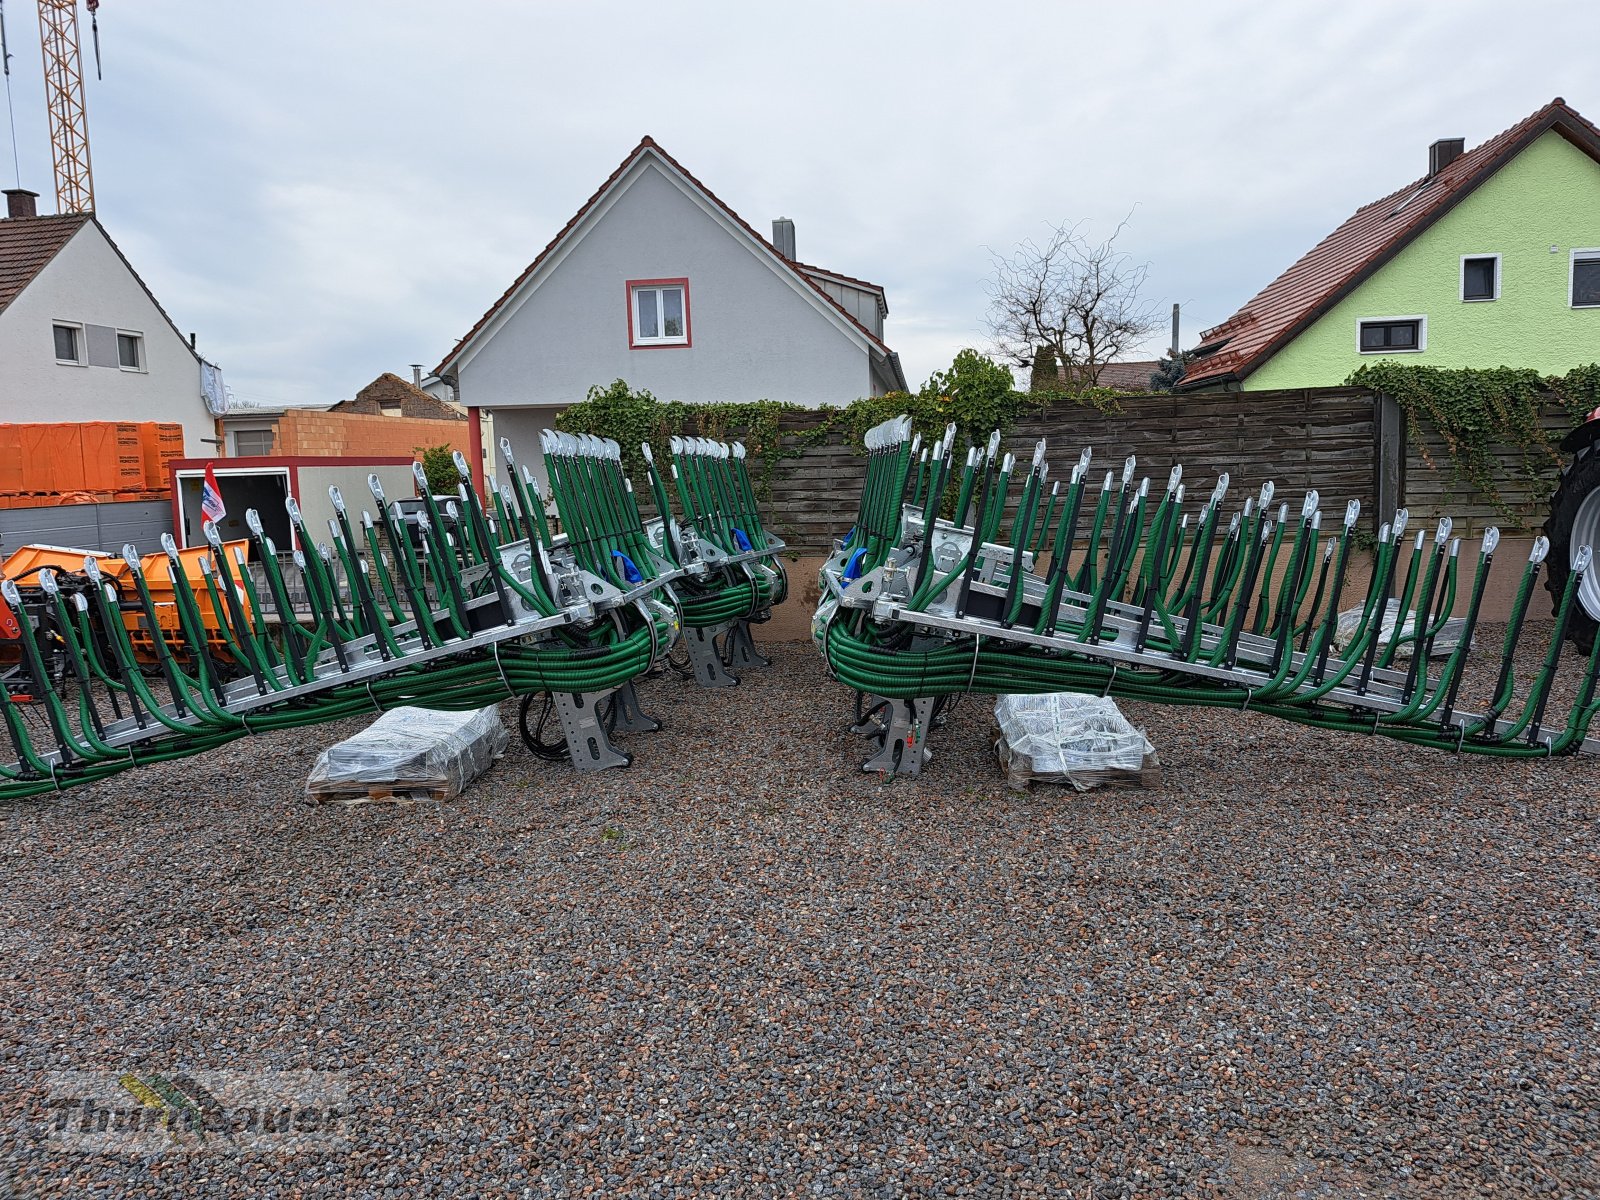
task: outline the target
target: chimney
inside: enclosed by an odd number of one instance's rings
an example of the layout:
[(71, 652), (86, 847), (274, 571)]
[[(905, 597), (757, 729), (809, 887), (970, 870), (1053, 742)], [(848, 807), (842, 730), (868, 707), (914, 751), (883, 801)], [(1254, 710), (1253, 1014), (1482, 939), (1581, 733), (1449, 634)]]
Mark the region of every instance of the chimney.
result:
[(417, 363), (410, 364), (413, 375), (413, 382), (415, 386), (420, 386), (422, 379), (423, 364)]
[(1438, 174), (1464, 153), (1464, 138), (1449, 138), (1435, 141), (1429, 148), (1429, 169), (1428, 174), (1430, 178)]
[(7, 203), (7, 215), (9, 219), (21, 219), (37, 217), (36, 201), (39, 194), (19, 187), (3, 190)]
[(785, 217), (779, 217), (772, 222), (773, 244), (781, 255), (792, 261), (796, 259), (795, 242), (795, 226), (793, 220)]

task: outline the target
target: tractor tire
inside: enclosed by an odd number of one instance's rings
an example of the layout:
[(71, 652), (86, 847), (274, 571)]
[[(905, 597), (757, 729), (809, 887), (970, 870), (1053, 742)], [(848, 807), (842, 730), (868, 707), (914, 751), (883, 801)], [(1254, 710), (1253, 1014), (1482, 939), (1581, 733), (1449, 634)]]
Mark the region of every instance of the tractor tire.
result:
[[(1574, 453), (1571, 463), (1564, 469), (1542, 530), (1549, 541), (1549, 552), (1545, 562), (1545, 586), (1552, 599), (1552, 611), (1558, 614), (1561, 599), (1570, 576), (1573, 551), (1587, 543), (1600, 556), (1600, 428), (1581, 440), (1570, 438), (1563, 445)], [(1568, 625), (1568, 637), (1583, 654), (1591, 653), (1600, 625), (1600, 573), (1592, 567), (1575, 599)]]

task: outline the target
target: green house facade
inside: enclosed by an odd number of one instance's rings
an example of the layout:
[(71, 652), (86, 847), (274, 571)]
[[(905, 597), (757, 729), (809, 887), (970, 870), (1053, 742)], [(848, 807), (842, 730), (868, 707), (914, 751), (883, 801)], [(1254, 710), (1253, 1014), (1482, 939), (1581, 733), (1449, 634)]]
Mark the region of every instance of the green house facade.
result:
[(1360, 210), (1223, 324), (1205, 332), (1179, 390), (1265, 390), (1339, 385), (1362, 364), (1385, 359), (1445, 367), (1529, 367), (1554, 375), (1600, 358), (1600, 131), (1560, 99), (1469, 152), (1457, 138), (1431, 146), (1427, 176)]

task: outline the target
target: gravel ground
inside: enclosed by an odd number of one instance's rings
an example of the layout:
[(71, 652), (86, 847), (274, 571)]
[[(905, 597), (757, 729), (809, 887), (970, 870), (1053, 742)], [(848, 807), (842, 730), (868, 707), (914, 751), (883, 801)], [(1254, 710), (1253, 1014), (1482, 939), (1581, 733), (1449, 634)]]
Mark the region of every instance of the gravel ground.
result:
[[(299, 792), (319, 748), (366, 722), (270, 736), (7, 811), (0, 860), (0, 1084), (10, 1099), (0, 1127), (0, 1194), (28, 1197), (237, 1196), (1592, 1196), (1600, 1186), (1599, 762), (1504, 763), (1307, 730), (1255, 714), (1124, 705), (1157, 744), (1165, 769), (1157, 789), (1008, 794), (989, 751), (987, 704), (969, 700), (935, 738), (936, 759), (920, 782), (861, 776), (864, 744), (843, 731), (849, 697), (804, 645), (780, 645), (774, 668), (723, 694), (655, 678), (641, 690), (666, 731), (618, 739), (638, 752), (635, 769), (585, 777), (513, 750), (460, 800), (412, 807), (307, 808)], [(52, 1143), (49, 1072), (337, 1072), (348, 1084), (345, 1144), (237, 1154), (179, 1137), (160, 1154), (88, 1154)]]

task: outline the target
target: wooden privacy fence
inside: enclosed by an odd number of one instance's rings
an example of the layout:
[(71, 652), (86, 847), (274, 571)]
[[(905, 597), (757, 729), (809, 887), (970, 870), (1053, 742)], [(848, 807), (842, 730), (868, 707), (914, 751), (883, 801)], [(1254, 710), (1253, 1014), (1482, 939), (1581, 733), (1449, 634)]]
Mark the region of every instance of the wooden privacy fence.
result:
[[(1441, 438), (1425, 430), (1408, 439), (1402, 415), (1392, 400), (1362, 389), (1340, 387), (1263, 392), (1122, 396), (1118, 413), (1106, 413), (1061, 400), (1016, 422), (1006, 433), (1006, 447), (1025, 460), (1039, 437), (1047, 438), (1053, 474), (1064, 479), (1083, 446), (1094, 449), (1092, 479), (1099, 480), (1107, 469), (1119, 471), (1127, 454), (1138, 456), (1137, 475), (1151, 477), (1152, 489), (1163, 486), (1171, 466), (1182, 463), (1187, 489), (1209, 491), (1223, 470), (1231, 475), (1230, 508), (1273, 479), (1277, 498), (1296, 506), (1307, 489), (1318, 489), (1327, 520), (1338, 520), (1348, 499), (1361, 500), (1364, 526), (1372, 531), (1400, 505), (1409, 506), (1414, 523), (1451, 515), (1463, 535), (1497, 523), (1507, 532), (1540, 527), (1547, 492), (1561, 465), (1554, 457), (1544, 463), (1539, 482), (1522, 478), (1520, 455), (1508, 448), (1501, 456), (1497, 488), (1513, 519), (1457, 477)], [(840, 431), (774, 467), (762, 513), (769, 524), (799, 553), (822, 553), (852, 525), (864, 475), (864, 459), (844, 431)], [(790, 413), (782, 422), (784, 445), (795, 448), (827, 418), (824, 411)], [(1552, 404), (1546, 422), (1556, 441), (1565, 430), (1566, 420)]]

